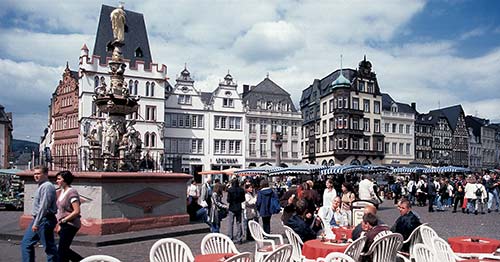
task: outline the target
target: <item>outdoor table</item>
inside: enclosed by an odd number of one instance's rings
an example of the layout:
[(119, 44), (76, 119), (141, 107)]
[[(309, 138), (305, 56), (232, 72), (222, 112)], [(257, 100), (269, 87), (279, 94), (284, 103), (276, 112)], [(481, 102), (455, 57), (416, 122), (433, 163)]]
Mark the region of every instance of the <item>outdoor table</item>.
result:
[(499, 260), (483, 259), (468, 259), (464, 260), (460, 260), (460, 262), (498, 262)]
[(202, 254), (195, 256), (194, 262), (210, 262), (223, 261), (237, 254), (233, 253), (215, 253), (213, 254)]
[[(461, 253), (492, 253), (500, 247), (500, 240), (489, 238), (473, 236), (460, 236), (458, 237), (452, 237), (448, 238), (448, 242), (454, 252)], [(472, 242), (471, 239), (479, 239), (479, 242)]]
[(326, 257), (329, 253), (334, 252), (339, 252), (343, 253), (351, 243), (332, 243), (328, 241), (323, 242), (319, 239), (310, 240), (305, 242), (302, 248), (302, 254), (308, 259), (316, 259), (320, 257)]
[(332, 230), (336, 237), (336, 240), (348, 239), (352, 239), (352, 233), (354, 229), (353, 227), (332, 227)]

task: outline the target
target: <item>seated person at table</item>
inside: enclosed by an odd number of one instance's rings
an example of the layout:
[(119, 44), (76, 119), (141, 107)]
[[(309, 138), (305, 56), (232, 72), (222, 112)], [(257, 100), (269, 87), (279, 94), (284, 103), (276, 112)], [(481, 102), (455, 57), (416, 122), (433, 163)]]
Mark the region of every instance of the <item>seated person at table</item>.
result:
[(309, 215), (311, 214), (306, 212), (307, 206), (305, 200), (298, 200), (295, 205), (295, 214), (289, 218), (285, 225), (289, 227), (297, 233), (304, 242), (316, 238), (318, 232), (321, 228), (317, 223), (311, 228), (306, 222), (306, 214)]
[[(390, 230), (396, 233), (400, 233), (404, 238), (404, 240), (407, 240), (415, 228), (421, 225), (419, 218), (411, 211), (411, 206), (410, 202), (406, 199), (401, 199), (398, 204), (398, 208), (400, 213), (400, 216)], [(402, 251), (407, 252), (409, 251), (409, 243), (402, 246)]]
[(341, 198), (337, 196), (332, 201), (332, 203), (330, 207), (324, 207), (326, 206), (321, 207), (318, 213), (318, 216), (325, 222), (323, 223), (328, 223), (328, 225), (324, 225), (326, 229), (326, 227), (333, 227), (348, 226), (349, 224), (348, 214), (342, 209), (341, 208), (341, 202), (342, 204)]
[[(373, 214), (375, 217), (377, 214), (377, 209), (374, 205), (368, 204), (370, 205), (366, 205), (363, 210), (363, 215), (368, 214)], [(362, 223), (361, 223), (357, 225), (356, 225), (352, 233), (352, 239), (354, 240), (358, 239), (363, 231), (362, 227)], [(384, 224), (382, 220), (378, 219), (377, 220), (377, 225), (382, 225)]]
[(389, 230), (389, 226), (382, 224), (383, 225), (378, 225), (378, 221), (379, 221), (376, 216), (370, 213), (366, 213), (368, 214), (363, 215), (363, 219), (361, 223), (364, 234), (365, 237), (366, 235), (366, 242), (364, 247), (363, 252), (367, 252), (374, 241), (376, 235), (383, 231), (385, 231)]

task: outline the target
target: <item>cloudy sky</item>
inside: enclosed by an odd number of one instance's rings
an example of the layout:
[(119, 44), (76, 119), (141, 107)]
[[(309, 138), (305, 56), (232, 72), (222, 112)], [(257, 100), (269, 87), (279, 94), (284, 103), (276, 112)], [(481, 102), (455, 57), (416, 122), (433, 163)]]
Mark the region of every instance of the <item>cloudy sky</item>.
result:
[[(320, 79), (340, 67), (340, 54), (344, 56), (343, 67), (355, 68), (365, 54), (372, 63), (382, 91), (389, 93), (398, 101), (408, 103), (415, 101), (420, 112), (461, 103), (467, 113), (500, 122), (500, 12), (500, 1), (435, 0), (431, 1), (346, 1), (321, 0), (305, 1), (216, 1), (201, 0), (131, 1), (125, 3), (126, 9), (144, 13), (154, 62), (167, 65), (172, 84), (186, 62), (194, 78), (196, 87), (204, 91), (213, 91), (229, 69), (242, 90), (242, 84), (257, 84), (269, 73), (271, 79), (287, 90), (297, 104), (303, 90), (316, 78)], [(0, 103), (14, 114), (14, 138), (38, 141), (47, 123), (47, 107), (67, 61), (71, 69), (77, 70), (80, 47), (86, 43), (92, 52), (101, 4), (116, 6), (118, 1), (1, 0), (0, 17)]]

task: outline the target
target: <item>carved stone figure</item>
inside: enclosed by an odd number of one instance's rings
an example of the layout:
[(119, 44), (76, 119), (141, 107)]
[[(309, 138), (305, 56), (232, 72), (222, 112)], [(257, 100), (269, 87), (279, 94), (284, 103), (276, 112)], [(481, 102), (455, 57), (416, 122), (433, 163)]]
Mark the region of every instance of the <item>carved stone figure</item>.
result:
[(98, 120), (96, 124), (95, 129), (97, 130), (96, 134), (96, 138), (99, 142), (101, 144), (103, 140), (103, 129), (104, 129), (102, 124), (102, 120)]
[(122, 5), (119, 6), (119, 7), (115, 9), (111, 12), (110, 17), (111, 20), (114, 39), (114, 42), (123, 43), (124, 41), (125, 25), (126, 15)]
[(113, 123), (111, 119), (107, 119), (107, 126), (105, 136), (105, 147), (104, 151), (112, 155), (113, 157), (116, 153), (116, 148), (119, 137), (119, 134), (115, 123)]

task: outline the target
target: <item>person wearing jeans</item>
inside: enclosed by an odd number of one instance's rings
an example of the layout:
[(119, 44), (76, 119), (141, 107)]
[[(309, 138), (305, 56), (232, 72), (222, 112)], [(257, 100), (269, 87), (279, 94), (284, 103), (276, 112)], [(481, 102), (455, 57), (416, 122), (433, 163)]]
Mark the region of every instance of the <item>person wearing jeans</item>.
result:
[(488, 198), (488, 213), (489, 211), (490, 213), (493, 208), (493, 202), (494, 200), (496, 204), (496, 208), (495, 211), (498, 212), (499, 210), (500, 203), (499, 194), (500, 180), (499, 182), (497, 174), (493, 174), (488, 184), (489, 185), (487, 189), (489, 197)]
[(48, 262), (59, 261), (57, 250), (54, 239), (54, 230), (57, 223), (57, 220), (55, 215), (57, 211), (56, 200), (56, 190), (54, 185), (48, 180), (48, 168), (39, 166), (34, 168), (34, 179), (38, 184), (33, 201), (33, 208), (32, 210), (33, 220), (26, 230), (21, 242), (22, 262), (35, 262), (35, 255), (34, 246), (40, 241), (44, 247)]
[[(245, 200), (245, 191), (239, 186), (239, 182), (237, 178), (234, 178), (231, 183), (231, 187), (228, 190), (227, 198), (227, 202), (229, 206), (228, 219), (228, 228), (229, 230), (228, 235), (234, 242), (238, 244), (242, 244), (243, 240), (241, 219), (242, 221), (242, 204)], [(233, 234), (233, 227), (234, 223), (236, 227), (236, 235)]]

